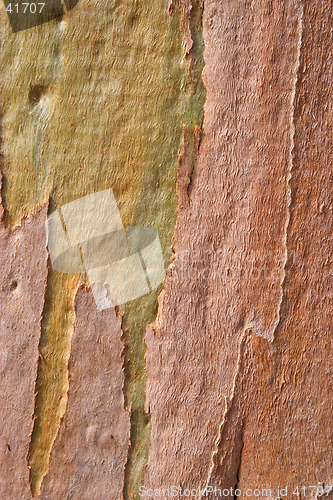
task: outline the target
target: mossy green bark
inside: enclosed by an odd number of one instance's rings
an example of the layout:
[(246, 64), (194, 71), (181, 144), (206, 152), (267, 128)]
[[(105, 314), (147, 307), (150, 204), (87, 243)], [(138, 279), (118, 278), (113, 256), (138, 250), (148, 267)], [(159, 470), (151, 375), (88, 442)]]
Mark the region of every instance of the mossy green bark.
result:
[[(183, 123), (192, 129), (202, 123), (205, 91), (201, 78), (203, 63), (203, 47), (200, 9), (196, 1), (190, 17), (194, 45), (189, 56), (185, 57), (183, 8), (180, 2), (171, 16), (168, 12), (168, 1), (122, 0), (104, 2), (82, 1), (62, 19), (12, 35), (3, 5), (1, 6), (2, 68), (0, 79), (5, 162), (4, 167), (3, 197), (7, 224), (13, 226), (25, 215), (35, 210), (37, 205), (50, 199), (50, 212), (75, 199), (106, 188), (113, 188), (124, 225), (153, 226), (159, 231), (166, 267), (170, 262), (172, 237), (176, 219), (176, 183), (178, 152), (182, 149)], [(37, 492), (48, 467), (48, 456), (63, 414), (68, 388), (67, 367), (74, 316), (74, 298), (80, 277), (60, 276), (52, 270), (48, 283), (41, 342), (41, 359), (37, 383), (36, 421), (31, 444), (30, 459), (32, 490)], [(158, 290), (123, 307), (124, 317), (125, 369), (126, 373), (125, 396), (127, 406), (132, 408), (132, 443), (126, 475), (125, 496), (138, 499), (138, 488), (142, 481), (149, 445), (149, 418), (144, 411), (145, 372), (143, 339), (146, 327), (156, 316)]]

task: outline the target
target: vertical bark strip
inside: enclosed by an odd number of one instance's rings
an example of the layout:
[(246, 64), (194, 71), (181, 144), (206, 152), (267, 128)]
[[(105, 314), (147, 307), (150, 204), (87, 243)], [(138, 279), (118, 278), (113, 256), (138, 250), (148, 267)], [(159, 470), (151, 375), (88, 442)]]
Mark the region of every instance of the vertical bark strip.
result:
[(145, 485), (152, 487), (179, 485), (186, 487), (203, 487), (206, 482), (221, 423), (226, 410), (225, 397), (231, 396), (240, 340), (247, 329), (251, 328), (261, 337), (272, 342), (279, 321), (286, 261), (286, 230), (289, 220), (291, 152), (294, 146), (291, 128), (296, 72), (298, 67), (300, 2), (271, 2), (262, 0), (230, 2), (206, 1), (204, 11), (205, 65), (203, 76), (207, 92), (202, 139), (192, 177), (189, 203), (180, 205), (174, 240), (175, 257), (165, 279), (157, 323), (147, 331), (147, 402), (152, 418), (152, 438)]
[[(293, 168), (290, 182), (291, 190), (290, 220), (287, 240), (288, 256), (284, 286), (284, 299), (281, 309), (281, 320), (276, 332), (276, 340), (271, 347), (250, 338), (247, 347), (248, 356), (244, 357), (243, 374), (235, 398), (239, 413), (245, 421), (244, 440), (239, 487), (272, 486), (273, 499), (280, 485), (287, 486), (290, 498), (297, 487), (307, 487), (305, 498), (311, 498), (310, 486), (323, 485), (328, 488), (332, 483), (333, 456), (331, 443), (332, 381), (330, 374), (332, 363), (331, 334), (332, 260), (333, 211), (332, 200), (333, 179), (331, 165), (333, 127), (331, 103), (333, 98), (332, 79), (332, 41), (331, 34), (332, 4), (319, 1), (304, 4), (302, 43), (300, 47), (300, 61), (294, 106), (294, 129)], [(219, 466), (216, 472), (219, 484), (223, 484), (224, 471)], [(224, 441), (221, 448), (231, 445)], [(263, 441), (265, 446), (258, 446)]]
[(68, 275), (56, 272), (51, 267), (50, 261), (49, 265), (41, 326), (41, 335), (39, 345), (39, 360), (35, 392), (36, 396), (35, 401), (34, 424), (28, 456), (31, 489), (33, 496), (39, 493), (44, 476), (48, 473), (50, 452), (56, 439), (66, 409), (69, 385), (68, 380), (68, 363), (75, 316), (74, 306), (75, 294), (80, 282), (80, 277), (76, 275)]
[[(5, 227), (1, 215), (0, 228), (0, 307), (1, 311), (0, 332), (0, 374), (1, 378), (0, 401), (1, 412), (0, 433), (0, 460), (1, 464), (0, 489), (0, 497), (30, 499), (29, 474), (27, 458), (33, 425), (35, 390), (35, 382), (37, 374), (38, 350), (47, 273), (47, 258), (45, 221), (47, 216), (47, 204), (38, 209), (37, 213), (21, 220), (20, 225), (11, 230)], [(1, 214), (4, 214), (0, 198)]]
[(129, 414), (124, 409), (123, 385), (124, 381), (122, 353), (123, 347), (121, 340), (121, 318), (117, 317), (113, 308), (98, 312), (91, 291), (86, 291), (80, 288), (76, 296), (75, 305), (76, 316), (69, 367), (69, 394), (66, 412), (50, 458), (50, 471), (44, 480), (41, 495), (42, 499), (61, 498), (84, 499), (103, 498), (122, 499), (125, 465), (129, 446), (130, 428)]

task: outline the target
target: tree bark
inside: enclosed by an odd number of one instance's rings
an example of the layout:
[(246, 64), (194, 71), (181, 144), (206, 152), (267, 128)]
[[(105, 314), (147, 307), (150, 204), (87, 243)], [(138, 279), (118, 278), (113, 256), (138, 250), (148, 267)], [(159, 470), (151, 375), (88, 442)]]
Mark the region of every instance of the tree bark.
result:
[[(1, 498), (94, 499), (183, 498), (331, 498), (333, 494), (332, 419), (332, 165), (332, 1), (210, 0), (159, 0), (148, 6), (143, 0), (116, 1), (107, 6), (82, 0), (57, 19), (13, 34), (3, 6), (1, 12), (2, 51), (1, 144), (2, 197), (0, 230), (1, 310)], [(70, 201), (112, 187), (125, 225), (153, 226), (159, 231), (166, 268), (163, 287), (126, 306), (97, 311), (90, 286), (84, 276), (65, 277), (53, 270), (47, 252), (47, 216)]]

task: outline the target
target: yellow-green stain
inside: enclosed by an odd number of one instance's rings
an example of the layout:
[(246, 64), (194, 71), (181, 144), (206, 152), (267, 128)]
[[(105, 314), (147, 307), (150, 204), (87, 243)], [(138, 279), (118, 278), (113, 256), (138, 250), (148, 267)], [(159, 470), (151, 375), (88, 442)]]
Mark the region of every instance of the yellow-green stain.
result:
[[(177, 53), (173, 55), (178, 62), (180, 57), (183, 62), (182, 87), (178, 90), (183, 101), (181, 110), (174, 109), (177, 122), (173, 123), (166, 120), (163, 124), (170, 130), (176, 130), (177, 134), (174, 144), (177, 148), (167, 148), (163, 151), (172, 158), (170, 171), (173, 175), (173, 183), (169, 192), (167, 186), (162, 188), (166, 196), (170, 193), (170, 203), (163, 203), (161, 195), (159, 202), (160, 206), (166, 212), (160, 212), (157, 226), (160, 236), (165, 255), (165, 266), (169, 265), (171, 254), (170, 246), (176, 220), (176, 214), (175, 185), (178, 153), (182, 148), (183, 122), (189, 126), (190, 163), (193, 163), (193, 133), (196, 125), (202, 127), (206, 92), (201, 76), (204, 64), (203, 52), (204, 48), (202, 29), (202, 11), (199, 7), (199, 2), (194, 1), (191, 16), (191, 27), (193, 42), (193, 47), (189, 56), (185, 59), (183, 45), (184, 35), (180, 27), (184, 22), (184, 17), (179, 3), (169, 24), (168, 30), (163, 37), (170, 37), (177, 46)], [(156, 319), (158, 305), (157, 300), (161, 287), (156, 291), (129, 304), (123, 309), (124, 313), (123, 326), (124, 331), (126, 376), (125, 383), (125, 393), (127, 406), (131, 408), (131, 444), (125, 476), (124, 498), (139, 500), (139, 487), (144, 484), (144, 469), (148, 459), (151, 426), (149, 417), (144, 410), (146, 380), (144, 355), (145, 351), (144, 337), (147, 324), (151, 323)], [(154, 219), (157, 215), (155, 211), (151, 214), (145, 213), (145, 217), (149, 225), (154, 225)], [(148, 170), (147, 175), (147, 182), (151, 182), (152, 176)], [(172, 69), (166, 69), (166, 76), (172, 75)], [(137, 212), (138, 221), (144, 223)], [(134, 207), (139, 212), (140, 206)]]
[(71, 339), (73, 331), (74, 313), (74, 298), (80, 281), (78, 276), (70, 276), (51, 270), (48, 277), (48, 284), (46, 293), (42, 326), (43, 336), (42, 334), (39, 347), (40, 355), (38, 377), (36, 385), (35, 420), (29, 455), (30, 478), (33, 496), (39, 492), (43, 477), (47, 473), (49, 457), (53, 443), (58, 431), (60, 421), (65, 411), (67, 401), (68, 381), (67, 367), (70, 353)]
[[(165, 266), (169, 265), (171, 241), (176, 219), (176, 180), (178, 153), (182, 148), (182, 131), (184, 122), (193, 130), (196, 124), (202, 125), (205, 91), (201, 78), (203, 63), (203, 47), (200, 9), (195, 1), (191, 16), (194, 46), (189, 57), (185, 58), (183, 25), (184, 17), (180, 3), (171, 17), (168, 12), (169, 2), (165, 0), (117, 0), (104, 2), (82, 0), (64, 18), (17, 34), (12, 34), (1, 3), (1, 56), (0, 95), (5, 159), (3, 193), (7, 225), (14, 225), (22, 217), (50, 198), (50, 211), (84, 195), (108, 188), (113, 189), (124, 225), (152, 226), (158, 230), (165, 259)], [(32, 490), (36, 492), (48, 468), (49, 455), (65, 407), (68, 387), (67, 368), (74, 317), (74, 300), (79, 278), (50, 271), (48, 282), (40, 347), (41, 357), (37, 383), (36, 418), (29, 457)], [(124, 315), (125, 371), (126, 375), (125, 392), (126, 405), (132, 408), (131, 448), (126, 473), (125, 498), (137, 498), (148, 454), (150, 435), (149, 416), (144, 413), (145, 386), (144, 339), (146, 325), (156, 318), (158, 290), (122, 308)]]

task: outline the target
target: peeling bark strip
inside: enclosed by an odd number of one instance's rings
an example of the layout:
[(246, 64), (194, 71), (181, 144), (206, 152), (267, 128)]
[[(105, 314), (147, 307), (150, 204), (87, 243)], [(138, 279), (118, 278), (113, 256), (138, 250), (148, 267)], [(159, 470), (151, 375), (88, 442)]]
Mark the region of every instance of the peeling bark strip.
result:
[[(185, 12), (185, 25), (184, 29), (185, 35), (185, 40), (186, 54), (187, 56), (190, 52), (193, 46), (193, 42), (191, 30), (191, 19), (192, 1), (190, 0), (181, 0), (182, 5), (183, 4)], [(172, 14), (174, 10), (176, 2), (174, 0), (170, 0), (169, 13)]]
[[(199, 126), (195, 127), (192, 140), (190, 146), (189, 139), (189, 127), (185, 124), (183, 127), (183, 150), (179, 155), (178, 161), (177, 180), (178, 213), (182, 209), (188, 207), (190, 201), (189, 198), (189, 189), (191, 181), (191, 176), (198, 157), (200, 141), (200, 135), (201, 131)], [(193, 157), (191, 165), (191, 156)]]
[[(1, 466), (0, 489), (0, 497), (5, 499), (30, 499), (29, 476), (27, 457), (33, 424), (35, 379), (37, 374), (38, 346), (40, 335), (47, 269), (47, 259), (45, 222), (47, 217), (47, 204), (38, 209), (37, 213), (21, 220), (21, 225), (12, 230), (5, 228), (4, 223), (0, 221), (0, 308), (1, 312), (0, 333), (0, 376), (1, 380), (0, 399), (1, 416), (0, 427), (0, 462)], [(0, 210), (2, 219), (3, 211), (0, 198)]]
[(167, 272), (157, 321), (153, 329), (147, 330), (147, 405), (151, 412), (152, 429), (150, 455), (146, 473), (146, 485), (153, 488), (174, 485), (186, 487), (203, 487), (206, 483), (219, 430), (226, 410), (225, 397), (231, 395), (240, 340), (245, 329), (251, 328), (260, 336), (272, 342), (279, 317), (286, 258), (286, 228), (288, 224), (290, 195), (288, 184), (293, 146), (291, 127), (296, 74), (298, 65), (300, 4), (296, 1), (274, 2), (259, 0), (245, 1), (206, 1), (204, 12), (205, 65), (203, 76), (207, 91), (202, 141), (191, 181), (190, 204), (179, 203), (178, 221), (173, 242), (175, 254), (172, 266)]
[[(191, 16), (192, 4), (192, 0), (180, 0), (185, 12), (185, 24), (184, 28), (185, 36), (185, 40), (186, 54), (187, 56), (190, 52), (193, 46), (193, 42), (191, 30)], [(173, 12), (175, 7), (175, 4), (179, 3), (179, 0), (170, 0), (169, 10), (170, 16)]]
[(55, 498), (87, 499), (108, 498), (116, 500), (121, 499), (124, 485), (124, 473), (129, 445), (130, 427), (129, 413), (124, 409), (123, 386), (124, 382), (121, 334), (121, 318), (117, 317), (113, 308), (97, 313), (92, 293), (79, 288), (75, 302), (76, 316), (69, 368), (69, 394), (67, 408), (61, 427), (50, 458), (50, 471), (43, 481), (41, 497), (47, 499)]
[[(223, 487), (230, 489), (234, 487), (239, 481), (239, 471), (241, 460), (241, 455), (243, 448), (243, 432), (244, 424), (243, 415), (237, 407), (237, 399), (235, 399), (235, 392), (238, 388), (243, 377), (242, 368), (245, 351), (246, 339), (249, 331), (246, 329), (243, 334), (240, 344), (236, 372), (233, 384), (231, 397), (226, 397), (226, 409), (224, 417), (220, 427), (219, 434), (216, 444), (216, 448), (212, 456), (212, 465), (205, 488), (212, 486), (212, 479), (218, 467), (222, 469), (224, 474)], [(222, 445), (224, 445), (223, 453), (221, 453)], [(235, 498), (231, 493), (230, 498)]]
[[(303, 499), (317, 496), (309, 487), (321, 485), (328, 489), (332, 482), (333, 451), (331, 444), (333, 383), (330, 375), (332, 365), (330, 301), (332, 280), (333, 230), (332, 192), (333, 186), (331, 163), (333, 129), (332, 110), (328, 105), (333, 100), (332, 75), (333, 68), (331, 27), (332, 4), (317, 1), (304, 3), (303, 30), (294, 111), (294, 139), (292, 176), (290, 181), (291, 191), (290, 219), (287, 238), (288, 256), (284, 286), (284, 300), (281, 307), (281, 319), (277, 329), (274, 344), (270, 346), (252, 336), (247, 339), (244, 357), (234, 396), (235, 410), (228, 427), (234, 434), (239, 427), (239, 418), (245, 422), (239, 485), (240, 489), (262, 486), (272, 486), (272, 498), (276, 498), (278, 486), (288, 487), (289, 499), (298, 485)], [(225, 485), (226, 474), (222, 465), (225, 451), (232, 446), (226, 438), (221, 441), (214, 474), (215, 484)]]
[[(288, 259), (288, 232), (290, 221), (290, 210), (292, 201), (291, 194), (291, 186), (294, 157), (295, 141), (294, 143), (295, 131), (294, 119), (296, 94), (300, 68), (300, 58), (302, 41), (303, 27), (303, 6), (300, 2), (299, 9), (299, 14), (297, 34), (298, 42), (297, 57), (294, 75), (294, 81), (291, 99), (290, 126), (290, 146), (289, 163), (288, 186), (288, 210), (285, 227), (284, 243), (285, 251), (284, 259), (283, 278), (281, 281), (282, 285), (282, 290), (286, 277), (286, 270)], [(280, 323), (281, 317), (281, 311), (284, 299), (283, 291), (281, 294), (279, 307), (274, 328), (272, 335), (272, 340), (274, 340), (275, 333)]]
[[(184, 28), (185, 36), (185, 41), (186, 55), (189, 55), (194, 44), (192, 33), (191, 24), (191, 10), (192, 12), (194, 2), (191, 0), (170, 0), (169, 13), (172, 14), (175, 8), (175, 5), (180, 2), (183, 6), (185, 13), (185, 24)], [(198, 0), (198, 4), (202, 10), (203, 8), (203, 0)]]

